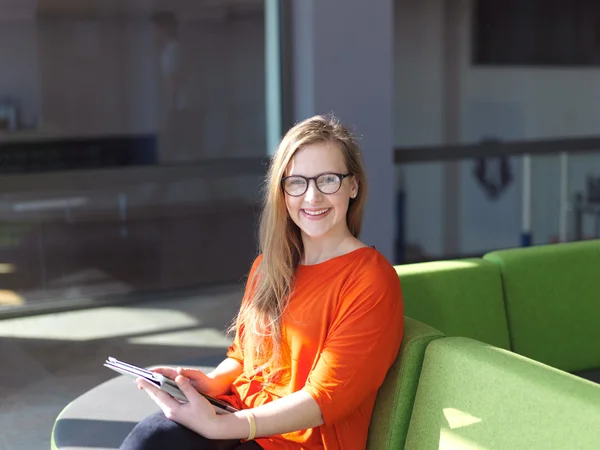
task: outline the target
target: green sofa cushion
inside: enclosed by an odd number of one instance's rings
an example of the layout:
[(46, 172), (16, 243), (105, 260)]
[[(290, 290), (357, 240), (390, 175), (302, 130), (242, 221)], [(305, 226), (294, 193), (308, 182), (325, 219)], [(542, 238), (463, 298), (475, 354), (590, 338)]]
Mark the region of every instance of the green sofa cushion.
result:
[(434, 327), (448, 336), (460, 336), (473, 338), (499, 347), (510, 349), (510, 344), (503, 297), (501, 275), (497, 266), (481, 259), (466, 259), (461, 260), (430, 262), (395, 266), (401, 281), (405, 310), (405, 314)]
[(526, 449), (530, 450), (565, 449), (598, 449), (600, 444), (600, 386), (525, 357), (466, 338), (451, 337), (431, 342), (426, 351), (405, 448), (409, 450), (466, 449)]
[(569, 372), (600, 367), (600, 240), (496, 251), (487, 254), (484, 258), (497, 264), (502, 272), (508, 321), (512, 348), (515, 352)]
[(413, 403), (426, 347), (430, 342), (443, 336), (440, 332), (409, 317), (405, 317), (404, 335), (400, 350), (395, 362), (388, 372), (383, 384), (379, 390), (370, 426), (367, 448), (369, 450), (380, 450), (403, 449), (411, 415)]

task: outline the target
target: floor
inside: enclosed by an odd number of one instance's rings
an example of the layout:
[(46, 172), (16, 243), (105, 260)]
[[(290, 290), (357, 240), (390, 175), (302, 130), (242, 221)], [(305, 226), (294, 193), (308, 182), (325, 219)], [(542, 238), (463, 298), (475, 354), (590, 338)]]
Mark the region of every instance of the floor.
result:
[(0, 358), (2, 370), (0, 376), (0, 450), (45, 450), (50, 448), (50, 435), (55, 418), (70, 401), (96, 385), (118, 375), (102, 366), (106, 357), (113, 356), (139, 365), (174, 364), (185, 361), (221, 359), (230, 341), (223, 332), (234, 316), (241, 299), (243, 285), (239, 283), (209, 288), (182, 296), (149, 302), (128, 304), (10, 319), (0, 320)]

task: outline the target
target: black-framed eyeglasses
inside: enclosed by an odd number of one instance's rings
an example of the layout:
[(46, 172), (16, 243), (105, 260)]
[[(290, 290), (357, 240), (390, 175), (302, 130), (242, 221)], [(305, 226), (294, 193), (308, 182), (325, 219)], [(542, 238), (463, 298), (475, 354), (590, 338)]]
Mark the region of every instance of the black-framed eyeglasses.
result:
[(288, 195), (296, 197), (303, 195), (307, 191), (310, 180), (314, 180), (316, 188), (322, 193), (328, 195), (336, 193), (341, 187), (343, 179), (352, 175), (349, 173), (345, 174), (333, 173), (324, 173), (313, 177), (306, 177), (298, 175), (289, 176), (282, 178), (281, 183), (284, 190)]

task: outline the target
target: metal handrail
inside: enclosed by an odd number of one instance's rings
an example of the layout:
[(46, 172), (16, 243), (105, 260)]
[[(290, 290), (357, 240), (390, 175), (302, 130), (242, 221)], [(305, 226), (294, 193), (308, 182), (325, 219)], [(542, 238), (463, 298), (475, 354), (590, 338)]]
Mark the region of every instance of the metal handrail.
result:
[(510, 156), (527, 154), (534, 155), (567, 153), (571, 154), (578, 153), (595, 152), (600, 150), (600, 136), (588, 136), (590, 137), (509, 141), (486, 141), (477, 143), (423, 146), (399, 146), (394, 149), (394, 160), (396, 164), (408, 163), (442, 161), (447, 161), (485, 157)]

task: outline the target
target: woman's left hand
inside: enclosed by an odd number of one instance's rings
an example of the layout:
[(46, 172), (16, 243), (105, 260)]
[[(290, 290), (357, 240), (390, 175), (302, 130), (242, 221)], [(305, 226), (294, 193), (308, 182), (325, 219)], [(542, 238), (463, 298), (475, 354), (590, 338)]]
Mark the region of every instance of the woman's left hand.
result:
[(211, 432), (215, 428), (218, 417), (213, 406), (200, 394), (196, 390), (191, 384), (188, 378), (181, 376), (177, 376), (175, 381), (188, 400), (188, 403), (181, 403), (169, 394), (161, 390), (147, 381), (141, 378), (136, 380), (139, 389), (143, 389), (161, 409), (167, 418), (184, 426), (206, 437), (210, 438)]

